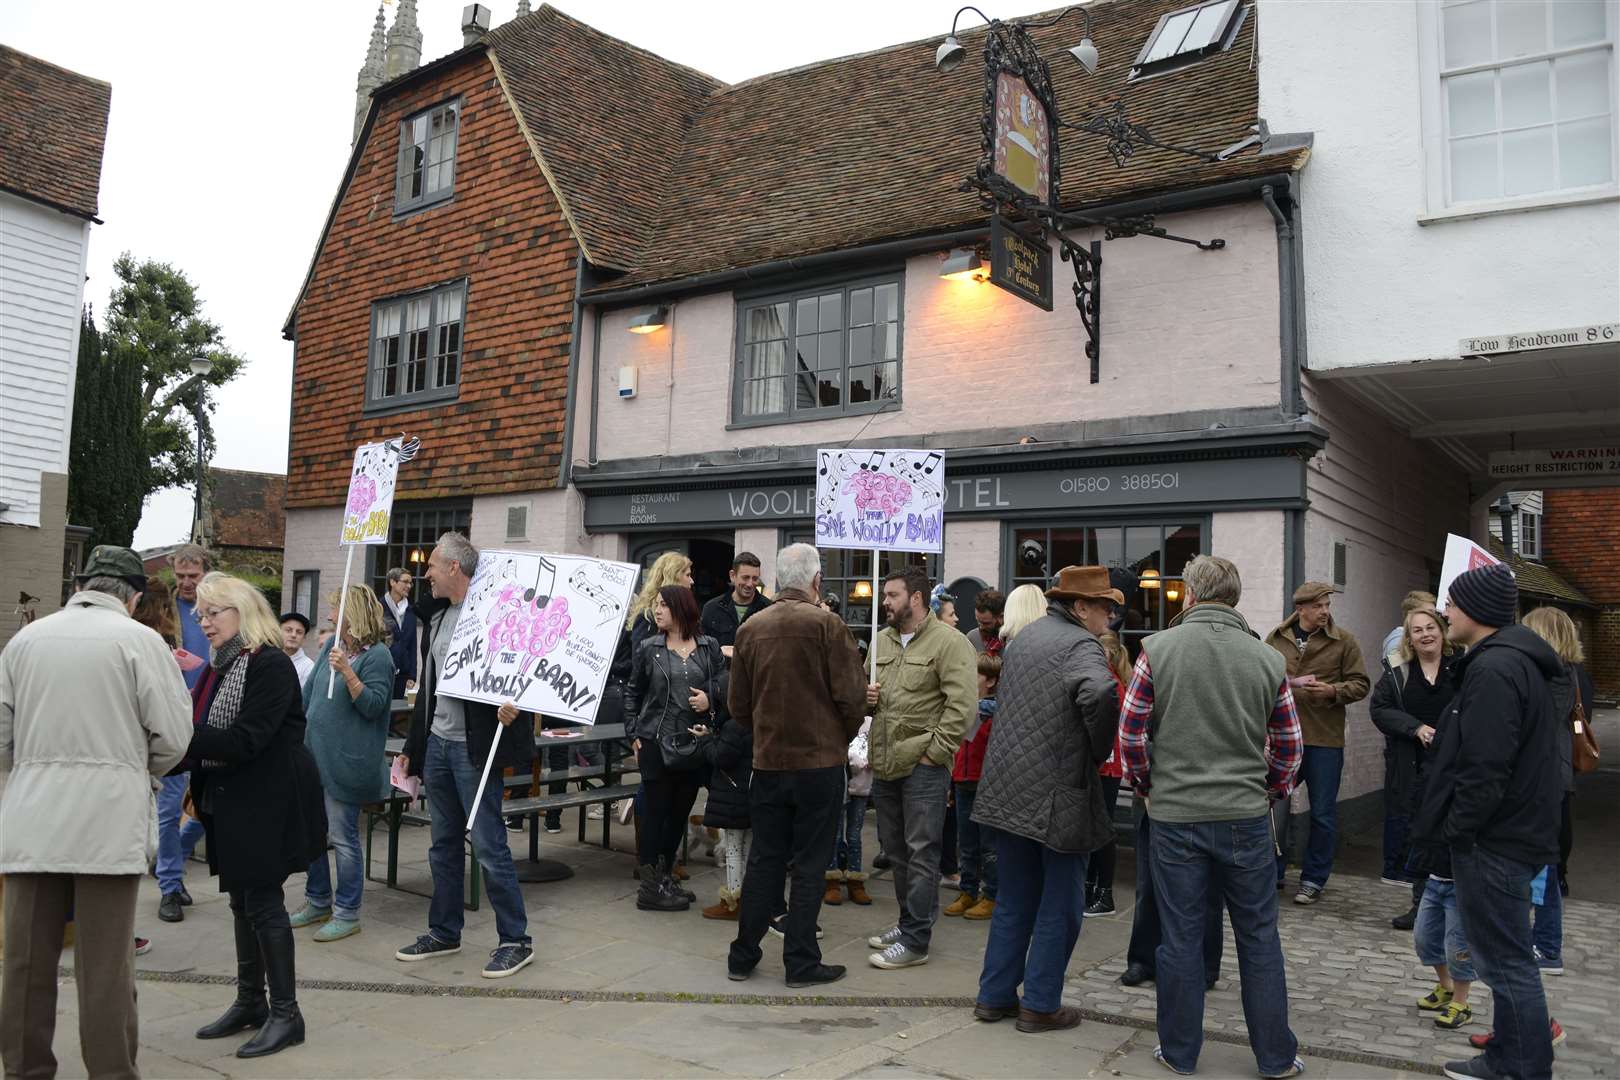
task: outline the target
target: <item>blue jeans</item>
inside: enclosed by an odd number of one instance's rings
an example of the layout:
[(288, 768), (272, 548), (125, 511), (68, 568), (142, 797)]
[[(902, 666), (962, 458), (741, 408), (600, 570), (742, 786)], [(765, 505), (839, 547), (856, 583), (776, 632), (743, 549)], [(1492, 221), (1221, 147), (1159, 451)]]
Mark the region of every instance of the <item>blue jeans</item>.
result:
[(1562, 918), (1563, 912), (1562, 897), (1558, 882), (1558, 867), (1548, 866), (1542, 904), (1534, 908), (1533, 945), (1545, 958), (1556, 961), (1561, 960), (1562, 952)]
[(340, 802), (327, 793), (324, 797), (328, 824), (328, 835), (336, 862), (337, 882), (335, 900), (327, 856), (324, 852), (309, 865), (305, 894), (307, 903), (314, 908), (331, 910), (336, 919), (352, 921), (358, 919), (362, 900), (364, 869), (359, 830), (360, 805)]
[(1286, 979), (1278, 929), (1271, 827), (1266, 815), (1249, 819), (1196, 823), (1152, 822), (1151, 857), (1163, 936), (1154, 970), (1157, 986), (1157, 1030), (1164, 1057), (1177, 1071), (1190, 1072), (1196, 1067), (1202, 1044), (1205, 989), (1204, 929), (1208, 912), (1224, 899), (1232, 924), (1239, 965), (1242, 1002), (1250, 1044), (1261, 1075), (1275, 1075), (1291, 1067), (1298, 1043), (1289, 1027)]
[(842, 869), (852, 873), (861, 873), (862, 861), (862, 833), (869, 797), (849, 794), (834, 824), (834, 843), (827, 869), (832, 870)]
[(1038, 1013), (1051, 1013), (1059, 1009), (1065, 973), (1083, 925), (1087, 855), (1058, 853), (1033, 840), (997, 830), (987, 830), (995, 840), (1000, 881), (999, 893), (987, 940), (977, 1001), (988, 1006), (1009, 1007), (1019, 1003), (1018, 986), (1023, 983), (1023, 1007)]
[[(1139, 965), (1151, 974), (1155, 970), (1162, 933), (1152, 867), (1151, 849), (1152, 823), (1137, 799), (1133, 809), (1136, 833), (1135, 862), (1136, 867), (1135, 908), (1127, 953), (1127, 963)], [(1206, 982), (1213, 983), (1219, 978), (1224, 950), (1221, 904), (1211, 903), (1207, 911), (1203, 936), (1203, 952)], [(1211, 892), (1219, 891), (1212, 885)]]
[(1485, 1048), (1486, 1061), (1497, 1073), (1526, 1080), (1547, 1080), (1551, 1075), (1553, 1056), (1548, 1013), (1541, 976), (1533, 956), (1530, 924), (1531, 882), (1541, 868), (1502, 857), (1477, 846), (1468, 851), (1452, 850), (1453, 873), (1464, 934), (1472, 947), (1474, 965), (1480, 978), (1490, 986), (1493, 996), (1495, 1038)]
[(179, 891), (184, 885), (184, 863), (205, 831), (201, 822), (194, 818), (180, 826), (184, 796), (189, 786), (189, 773), (183, 773), (176, 776), (165, 777), (157, 796), (158, 848), (155, 866), (155, 875), (163, 895)]
[[(1309, 834), (1300, 879), (1301, 885), (1310, 884), (1324, 888), (1331, 873), (1335, 851), (1337, 831), (1337, 804), (1344, 757), (1343, 747), (1307, 746), (1303, 748), (1303, 759), (1298, 780), (1309, 792)], [(1276, 857), (1276, 882), (1283, 882), (1286, 859), (1280, 855)]]
[[(467, 821), (481, 772), (471, 764), (465, 743), (454, 742), (429, 734), (422, 779), (431, 814), (431, 844), (428, 858), (434, 886), (429, 915), (429, 933), (440, 942), (459, 945), (464, 922), (464, 839)], [(485, 888), (496, 919), (499, 944), (530, 944), (525, 909), (501, 813), (502, 787), (497, 776), (492, 775), (473, 823), (472, 844), (483, 871)]]
[(1467, 982), (1475, 982), (1476, 976), (1471, 954), (1457, 910), (1456, 887), (1454, 881), (1444, 881), (1431, 877), (1427, 881), (1414, 926), (1414, 945), (1420, 962), (1428, 966), (1446, 965), (1452, 978)]
[(997, 852), (989, 831), (972, 821), (972, 811), (976, 795), (977, 782), (965, 782), (955, 784), (956, 806), (961, 892), (981, 899), (996, 900), (998, 891)]

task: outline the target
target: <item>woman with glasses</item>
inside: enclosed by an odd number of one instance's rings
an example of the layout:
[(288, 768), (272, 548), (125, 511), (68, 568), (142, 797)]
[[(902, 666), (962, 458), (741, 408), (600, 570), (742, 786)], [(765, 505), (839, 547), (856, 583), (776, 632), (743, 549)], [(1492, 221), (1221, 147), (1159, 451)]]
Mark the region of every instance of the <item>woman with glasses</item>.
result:
[(314, 760), (304, 745), (305, 721), (300, 683), (294, 665), (282, 650), (279, 623), (263, 596), (246, 581), (213, 571), (198, 585), (196, 614), (211, 647), (208, 667), (194, 689), (194, 732), (189, 751), (192, 799), (206, 832), (209, 866), (230, 898), (237, 958), (237, 999), (219, 1019), (197, 1031), (197, 1038), (214, 1040), (257, 1028), (257, 1033), (235, 1052), (242, 1058), (265, 1056), (305, 1041), (305, 1025), (296, 1001), (293, 936), (284, 902), (283, 884), (290, 873), (303, 872), (325, 849), (326, 823), (320, 781)]

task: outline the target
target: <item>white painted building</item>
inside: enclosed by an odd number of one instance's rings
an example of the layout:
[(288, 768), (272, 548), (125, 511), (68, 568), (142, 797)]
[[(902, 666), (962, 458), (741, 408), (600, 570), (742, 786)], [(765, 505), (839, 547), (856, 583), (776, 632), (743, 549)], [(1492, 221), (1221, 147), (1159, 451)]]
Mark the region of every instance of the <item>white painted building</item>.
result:
[(80, 321), (90, 229), (95, 215), (111, 87), (0, 45), (0, 97), (9, 104), (0, 117), (0, 307), (0, 602), (0, 645), (21, 626), (26, 613), (46, 615), (61, 603), (66, 565), (75, 561), (66, 526), (67, 471)]

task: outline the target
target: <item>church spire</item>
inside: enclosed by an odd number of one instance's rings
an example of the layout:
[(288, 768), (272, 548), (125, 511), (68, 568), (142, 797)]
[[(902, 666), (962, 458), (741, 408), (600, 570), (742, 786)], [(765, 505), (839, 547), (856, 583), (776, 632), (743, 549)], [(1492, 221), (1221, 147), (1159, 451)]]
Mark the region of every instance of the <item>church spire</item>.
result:
[(400, 0), (399, 11), (387, 36), (387, 52), (386, 79), (392, 80), (417, 68), (420, 64), (422, 44), (422, 36), (416, 21), (416, 0)]
[(358, 138), (369, 110), (371, 93), (384, 83), (386, 76), (386, 55), (385, 22), (383, 3), (379, 4), (364, 63), (359, 71), (357, 82), (355, 116), (351, 144)]

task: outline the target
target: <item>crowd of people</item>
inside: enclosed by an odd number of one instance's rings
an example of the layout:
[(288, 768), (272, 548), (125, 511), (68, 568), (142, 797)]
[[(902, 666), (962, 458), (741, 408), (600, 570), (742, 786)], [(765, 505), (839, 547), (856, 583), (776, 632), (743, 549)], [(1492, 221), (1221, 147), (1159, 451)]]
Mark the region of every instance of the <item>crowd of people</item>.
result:
[[(1049, 585), (979, 593), (965, 634), (953, 598), (915, 566), (889, 572), (875, 597), (885, 622), (863, 655), (835, 597), (823, 594), (821, 553), (800, 543), (777, 553), (775, 592), (765, 596), (758, 557), (739, 552), (726, 591), (699, 606), (689, 558), (668, 552), (646, 570), (622, 631), (597, 721), (622, 722), (641, 786), (621, 814), (636, 826), (636, 909), (677, 914), (699, 902), (677, 857), (701, 795), (703, 825), (719, 830), (724, 879), (703, 918), (736, 922), (726, 970), (738, 982), (753, 977), (768, 933), (781, 937), (787, 986), (816, 987), (847, 975), (820, 954), (822, 905), (871, 905), (861, 837), (870, 806), (897, 913), (868, 937), (870, 966), (887, 971), (927, 964), (940, 915), (988, 923), (974, 1017), (1034, 1033), (1075, 1027), (1081, 1010), (1063, 1002), (1064, 977), (1086, 918), (1113, 915), (1119, 794), (1132, 794), (1137, 886), (1124, 984), (1155, 984), (1159, 1062), (1180, 1075), (1195, 1071), (1202, 1045), (1204, 996), (1220, 976), (1224, 911), (1234, 935), (1249, 1042), (1264, 1078), (1303, 1072), (1292, 1030), (1277, 909), (1285, 884), (1289, 797), (1302, 785), (1311, 807), (1294, 904), (1320, 903), (1333, 871), (1347, 707), (1367, 696), (1385, 747), (1384, 881), (1411, 889), (1410, 909), (1394, 917), (1437, 982), (1416, 1004), (1446, 1030), (1472, 1023), (1471, 984), (1482, 978), (1494, 990), (1494, 1029), (1471, 1037), (1481, 1055), (1446, 1065), (1450, 1077), (1547, 1077), (1563, 1029), (1548, 1014), (1540, 976), (1561, 973), (1576, 727), (1593, 707), (1577, 634), (1567, 615), (1541, 607), (1519, 622), (1517, 584), (1505, 566), (1480, 567), (1454, 579), (1444, 611), (1430, 593), (1410, 593), (1372, 681), (1355, 636), (1332, 619), (1333, 586), (1309, 581), (1295, 592), (1291, 615), (1263, 637), (1240, 615), (1241, 573), (1229, 560), (1200, 554), (1183, 568), (1184, 610), (1158, 633), (1128, 633), (1127, 573), (1099, 566), (1064, 566)], [(97, 547), (65, 609), (22, 630), (0, 656), (0, 853), (7, 955), (0, 995), (0, 1053), (7, 1075), (52, 1071), (56, 965), (72, 922), (83, 1050), (91, 1075), (136, 1075), (136, 896), (142, 875), (157, 877), (160, 920), (185, 919), (187, 859), (200, 837), (234, 920), (236, 997), (199, 1039), (251, 1034), (236, 1053), (261, 1057), (305, 1041), (296, 994), (294, 931), (314, 926), (316, 943), (362, 932), (361, 812), (391, 791), (386, 743), (393, 701), (409, 702), (411, 724), (396, 767), (418, 780), (429, 810), (432, 895), (423, 932), (395, 953), (399, 962), (425, 962), (462, 950), (466, 831), (481, 867), (497, 936), (482, 975), (509, 978), (535, 959), (497, 783), (474, 805), (483, 766), (530, 772), (536, 740), (498, 736), (526, 713), (438, 693), (437, 678), (479, 560), (466, 536), (446, 533), (426, 561), (427, 596), (412, 604), (412, 575), (390, 569), (381, 595), (359, 584), (334, 597), (312, 659), (305, 614), (275, 615), (262, 594), (188, 545), (172, 556), (174, 594), (126, 548)], [(303, 872), (304, 903), (289, 915), (284, 884)]]

